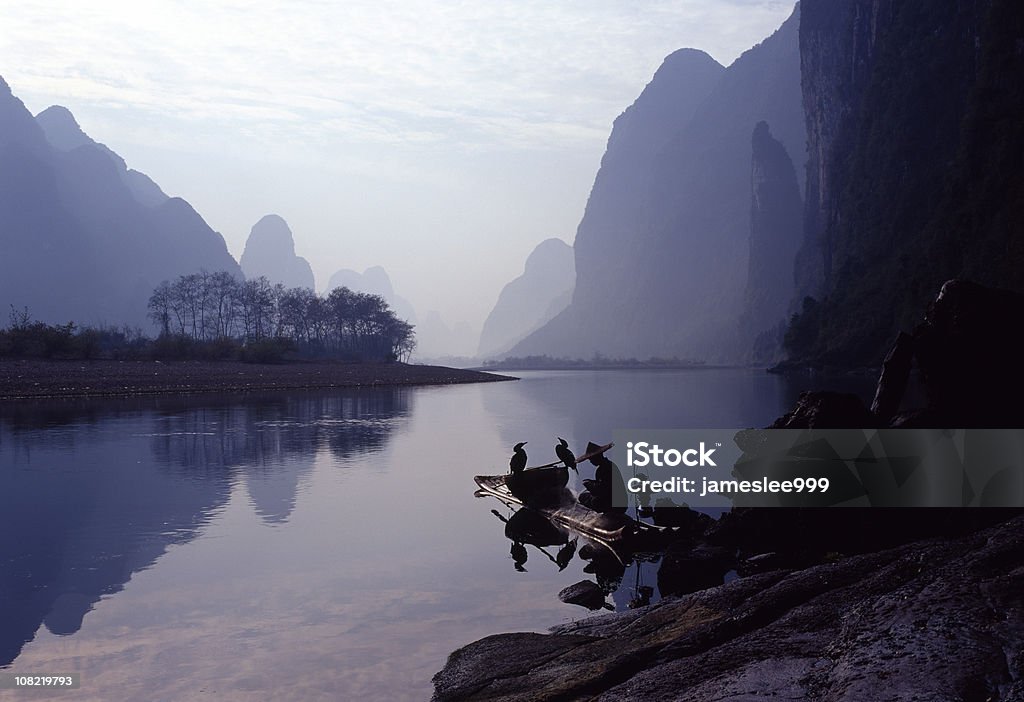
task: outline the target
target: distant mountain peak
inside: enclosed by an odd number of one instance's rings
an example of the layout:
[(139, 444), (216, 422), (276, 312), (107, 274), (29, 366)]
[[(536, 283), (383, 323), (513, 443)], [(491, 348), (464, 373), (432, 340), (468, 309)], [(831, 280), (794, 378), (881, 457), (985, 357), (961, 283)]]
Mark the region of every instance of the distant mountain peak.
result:
[(66, 107), (58, 105), (52, 105), (41, 112), (34, 118), (43, 130), (48, 142), (55, 148), (61, 151), (69, 151), (84, 145), (97, 143), (83, 131), (71, 112)]
[(572, 268), (573, 264), (573, 251), (571, 246), (563, 240), (558, 238), (549, 238), (537, 245), (527, 258), (524, 268), (525, 273), (542, 272), (553, 268), (561, 272), (567, 267)]
[(560, 238), (550, 238), (539, 243), (528, 257), (521, 275), (504, 286), (495, 305), (482, 327), (477, 351), (482, 357), (499, 355), (532, 332), (552, 319), (570, 303), (575, 282), (575, 265), (573, 248)]
[(289, 287), (315, 288), (314, 276), (310, 265), (306, 259), (296, 255), (294, 237), (287, 223), (279, 214), (268, 214), (261, 218), (252, 228), (240, 260), (241, 269), (248, 278), (264, 276), (272, 282), (279, 282)]
[(35, 116), (35, 121), (42, 131), (48, 144), (58, 152), (68, 153), (83, 147), (91, 147), (105, 155), (114, 165), (120, 179), (129, 189), (135, 199), (141, 204), (148, 206), (160, 205), (168, 199), (162, 189), (146, 175), (129, 168), (123, 158), (107, 146), (97, 142), (84, 132), (70, 110), (62, 105), (52, 105)]
[(250, 251), (250, 247), (264, 247), (274, 249), (274, 253), (278, 254), (295, 256), (294, 236), (287, 223), (279, 214), (269, 214), (262, 217), (252, 228), (246, 244), (246, 252)]
[(658, 70), (673, 69), (680, 67), (689, 67), (695, 65), (715, 65), (722, 67), (715, 59), (706, 52), (702, 50), (694, 48), (681, 48), (667, 55)]

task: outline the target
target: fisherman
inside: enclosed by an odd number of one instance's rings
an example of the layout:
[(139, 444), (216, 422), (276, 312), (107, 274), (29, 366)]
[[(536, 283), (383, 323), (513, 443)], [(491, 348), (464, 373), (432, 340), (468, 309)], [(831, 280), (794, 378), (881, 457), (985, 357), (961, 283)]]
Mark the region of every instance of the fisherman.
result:
[(523, 448), (528, 442), (515, 443), (514, 452), (509, 463), (512, 474), (518, 473), (527, 467), (527, 454)]
[(605, 452), (610, 449), (612, 445), (599, 446), (589, 441), (585, 454), (576, 461), (589, 460), (596, 468), (594, 480), (583, 480), (586, 489), (579, 497), (579, 502), (597, 512), (622, 514), (626, 512), (628, 501), (625, 485), (617, 466), (605, 456)]

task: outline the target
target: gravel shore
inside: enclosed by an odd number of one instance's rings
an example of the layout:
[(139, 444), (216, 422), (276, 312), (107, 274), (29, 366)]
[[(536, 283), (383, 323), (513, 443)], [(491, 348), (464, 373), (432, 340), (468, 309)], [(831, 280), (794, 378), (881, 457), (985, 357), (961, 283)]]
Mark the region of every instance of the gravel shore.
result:
[(143, 395), (152, 394), (185, 394), (215, 392), (246, 392), (276, 390), (324, 389), (348, 387), (397, 385), (431, 385), (501, 381), (515, 378), (489, 373), (436, 366), (411, 365), (396, 363), (361, 363), (299, 362), (279, 364), (250, 364), (241, 362), (78, 361), (2, 360), (0, 364), (0, 401), (36, 398)]

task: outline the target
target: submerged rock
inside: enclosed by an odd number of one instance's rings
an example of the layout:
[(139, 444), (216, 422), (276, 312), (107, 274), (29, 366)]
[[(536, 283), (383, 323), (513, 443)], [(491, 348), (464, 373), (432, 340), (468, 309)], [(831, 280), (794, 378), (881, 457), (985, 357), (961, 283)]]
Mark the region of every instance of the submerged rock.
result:
[(558, 599), (564, 603), (582, 606), (591, 610), (602, 609), (606, 604), (604, 591), (594, 582), (589, 580), (584, 580), (567, 587), (558, 593)]

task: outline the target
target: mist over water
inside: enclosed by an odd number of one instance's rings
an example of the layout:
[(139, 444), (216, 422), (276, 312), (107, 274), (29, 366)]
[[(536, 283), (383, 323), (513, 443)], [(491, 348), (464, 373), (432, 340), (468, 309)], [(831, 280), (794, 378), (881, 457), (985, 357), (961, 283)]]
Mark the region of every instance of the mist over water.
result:
[[(490, 510), (510, 515), (496, 500), (474, 498), (473, 474), (505, 473), (513, 442), (529, 441), (530, 465), (552, 461), (555, 436), (564, 436), (578, 452), (588, 440), (608, 441), (614, 428), (737, 427), (764, 426), (790, 406), (801, 387), (788, 379), (747, 370), (533, 372), (512, 383), (232, 398), (204, 397), (0, 405), (0, 664), (15, 672), (82, 673), (82, 689), (61, 693), (67, 699), (189, 698), (204, 692), (222, 699), (313, 697), (423, 700), (430, 695), (430, 679), (452, 650), (482, 636), (505, 631), (541, 630), (591, 613), (558, 600), (557, 591), (589, 576), (578, 557), (562, 572), (541, 550), (529, 545), (525, 572), (515, 572), (503, 525)], [(657, 563), (644, 563), (639, 574), (631, 564), (608, 603), (623, 610), (638, 584), (656, 587)]]

